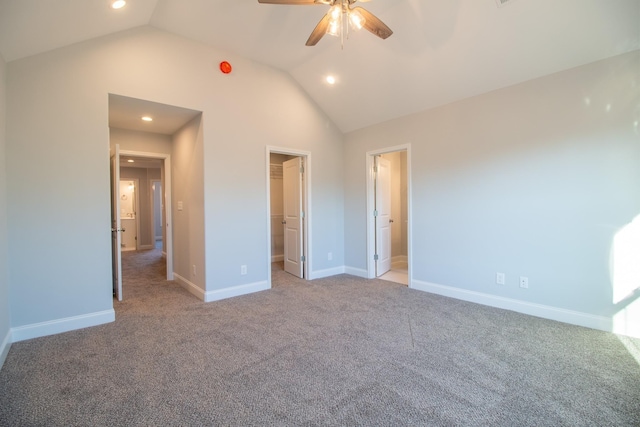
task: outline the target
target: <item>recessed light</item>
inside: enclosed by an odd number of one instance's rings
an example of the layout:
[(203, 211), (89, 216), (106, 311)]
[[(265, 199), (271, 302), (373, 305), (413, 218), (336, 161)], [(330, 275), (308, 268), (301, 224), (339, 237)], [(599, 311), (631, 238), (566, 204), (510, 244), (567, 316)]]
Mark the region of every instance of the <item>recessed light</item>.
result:
[(114, 0), (116, 1), (112, 1), (111, 6), (114, 9), (119, 9), (125, 6), (126, 5), (126, 1), (124, 0)]
[(328, 84), (332, 85), (336, 83), (336, 78), (334, 76), (330, 75), (328, 75), (325, 80)]
[(134, 160), (132, 159), (128, 159), (127, 162), (130, 163), (134, 163)]
[(153, 121), (153, 119), (151, 117), (147, 116), (143, 116), (141, 119), (144, 121), (149, 122)]

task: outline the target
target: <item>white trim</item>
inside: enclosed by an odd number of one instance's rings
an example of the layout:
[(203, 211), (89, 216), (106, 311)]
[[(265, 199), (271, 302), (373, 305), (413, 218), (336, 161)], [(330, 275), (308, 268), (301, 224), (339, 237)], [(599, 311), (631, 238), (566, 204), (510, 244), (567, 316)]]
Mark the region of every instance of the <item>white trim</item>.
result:
[(9, 329), (1, 344), (0, 345), (0, 368), (2, 367), (10, 349), (12, 341), (12, 333), (11, 329)]
[(414, 280), (411, 287), (417, 290), (432, 293), (457, 299), (512, 311), (543, 318), (609, 332), (613, 331), (613, 324), (612, 319), (606, 317), (549, 306), (512, 299), (448, 286)]
[(11, 329), (12, 342), (16, 342), (70, 331), (103, 324), (115, 321), (115, 311), (112, 309), (102, 311), (37, 323), (16, 327)]
[(339, 266), (341, 267), (337, 267), (316, 271), (312, 272), (310, 275), (309, 279), (311, 280), (323, 278), (345, 273), (345, 267), (343, 266)]
[(345, 266), (345, 273), (351, 275), (363, 278), (369, 278), (367, 270), (353, 267)]
[(148, 250), (153, 249), (156, 247), (153, 245), (140, 245), (139, 248), (139, 250)]
[(204, 302), (211, 302), (233, 297), (249, 294), (269, 289), (268, 282), (264, 281), (242, 285), (211, 291), (205, 291), (197, 286), (193, 283), (174, 272), (175, 279), (181, 286)]
[[(266, 146), (265, 156), (266, 170), (266, 182), (267, 230), (267, 260), (272, 260), (271, 249), (272, 238), (271, 233), (271, 211), (270, 188), (270, 158), (271, 154), (282, 154), (303, 157), (304, 159), (305, 176), (304, 181), (304, 199), (303, 204), (305, 213), (304, 230), (304, 254), (306, 258), (303, 275), (306, 280), (310, 280), (310, 275), (313, 270), (312, 265), (313, 260), (312, 251), (312, 170), (311, 152), (307, 151), (283, 147), (270, 146)], [(272, 283), (271, 264), (267, 265), (267, 283), (268, 289), (271, 288)]]
[(279, 262), (284, 261), (284, 255), (272, 255), (271, 258), (271, 262)]
[(391, 262), (391, 268), (397, 268), (404, 267), (404, 265), (408, 265), (408, 257), (405, 255), (400, 255), (392, 257)]
[(199, 299), (205, 302), (205, 291), (196, 285), (192, 282), (178, 274), (174, 272), (174, 279), (177, 283)]
[(366, 264), (366, 275), (354, 274), (371, 279), (375, 278), (375, 263), (374, 259), (375, 249), (375, 224), (373, 220), (374, 200), (374, 181), (375, 177), (373, 171), (374, 161), (374, 157), (378, 155), (402, 151), (406, 151), (407, 159), (406, 158), (407, 198), (407, 252), (408, 278), (409, 288), (411, 288), (413, 274), (412, 271), (412, 243), (413, 239), (412, 224), (412, 179), (411, 164), (412, 160), (411, 149), (411, 144), (409, 143), (366, 152), (366, 182), (367, 210), (366, 214), (367, 228), (366, 255), (367, 259)]
[(257, 282), (243, 285), (233, 286), (233, 287), (216, 290), (206, 292), (204, 302), (210, 302), (217, 301), (225, 299), (249, 294), (270, 289), (270, 284), (266, 281)]

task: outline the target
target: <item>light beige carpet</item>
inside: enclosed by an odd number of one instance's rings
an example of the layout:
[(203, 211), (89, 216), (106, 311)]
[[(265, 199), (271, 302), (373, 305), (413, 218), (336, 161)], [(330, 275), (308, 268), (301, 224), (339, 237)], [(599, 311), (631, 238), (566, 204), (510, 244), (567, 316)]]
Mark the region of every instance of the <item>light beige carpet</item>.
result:
[(164, 280), (163, 264), (156, 250), (125, 256), (124, 302), (114, 302), (117, 317), (114, 323), (13, 344), (0, 375), (0, 426), (163, 426), (167, 425), (282, 426), (425, 426), (640, 426), (640, 366), (616, 335), (577, 327), (415, 291), (394, 283), (342, 275), (308, 282), (297, 279), (274, 266), (272, 290), (212, 303), (202, 303), (177, 285)]

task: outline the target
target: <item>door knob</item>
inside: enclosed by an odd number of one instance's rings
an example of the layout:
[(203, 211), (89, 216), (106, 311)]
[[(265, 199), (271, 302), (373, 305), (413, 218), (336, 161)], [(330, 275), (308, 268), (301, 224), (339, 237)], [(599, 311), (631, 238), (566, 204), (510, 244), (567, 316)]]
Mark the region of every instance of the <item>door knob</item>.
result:
[(283, 220), (282, 223), (284, 225), (286, 225), (286, 220)]
[(393, 223), (394, 221), (395, 220), (391, 219), (390, 218), (389, 223)]

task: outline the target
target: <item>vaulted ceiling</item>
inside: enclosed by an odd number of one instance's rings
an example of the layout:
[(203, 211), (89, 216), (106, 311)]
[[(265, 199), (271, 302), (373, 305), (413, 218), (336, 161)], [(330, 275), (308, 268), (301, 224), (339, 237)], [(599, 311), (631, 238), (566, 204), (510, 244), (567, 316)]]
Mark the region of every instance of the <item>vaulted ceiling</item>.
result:
[[(326, 5), (292, 6), (261, 4), (256, 0), (129, 0), (126, 7), (117, 11), (109, 8), (107, 0), (0, 0), (0, 53), (7, 62), (123, 30), (147, 25), (174, 33), (275, 67), (289, 73), (339, 127), (346, 132), (630, 51), (640, 48), (640, 0), (374, 0), (360, 4), (385, 22), (395, 33), (384, 41), (363, 30), (351, 34), (342, 47), (339, 39), (327, 35), (314, 47), (304, 46), (309, 34), (328, 9)], [(337, 82), (332, 87), (323, 79), (329, 74), (335, 75)]]

